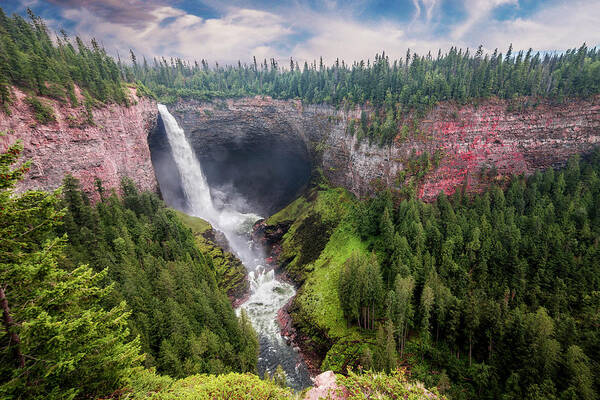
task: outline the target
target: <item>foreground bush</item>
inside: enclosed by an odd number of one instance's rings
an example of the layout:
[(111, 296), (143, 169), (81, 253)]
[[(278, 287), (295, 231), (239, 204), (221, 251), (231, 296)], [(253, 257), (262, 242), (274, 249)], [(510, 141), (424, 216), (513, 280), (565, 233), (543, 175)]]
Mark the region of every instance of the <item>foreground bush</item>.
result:
[(257, 375), (232, 373), (217, 376), (211, 375), (195, 375), (179, 380), (173, 380), (167, 377), (157, 375), (153, 372), (143, 370), (132, 379), (129, 387), (121, 399), (159, 399), (163, 400), (178, 399), (202, 399), (255, 400), (277, 400), (292, 399), (296, 397), (290, 389), (280, 387), (268, 380), (261, 380)]
[(389, 374), (381, 373), (376, 373), (371, 371), (360, 374), (350, 371), (348, 376), (337, 376), (337, 383), (340, 388), (337, 392), (344, 393), (345, 398), (349, 400), (370, 399), (378, 399), (382, 400), (393, 399), (422, 400), (420, 399), (445, 399), (445, 397), (438, 395), (436, 390), (431, 391), (424, 388), (423, 384), (419, 382), (408, 382), (405, 369), (397, 369)]

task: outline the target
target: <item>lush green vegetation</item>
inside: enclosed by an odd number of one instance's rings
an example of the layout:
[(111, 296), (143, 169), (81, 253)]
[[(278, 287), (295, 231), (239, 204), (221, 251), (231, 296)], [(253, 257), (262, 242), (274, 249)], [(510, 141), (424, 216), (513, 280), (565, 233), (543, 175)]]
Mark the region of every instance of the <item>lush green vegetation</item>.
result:
[(389, 374), (381, 373), (375, 373), (371, 371), (364, 373), (356, 373), (350, 370), (347, 376), (337, 375), (337, 383), (340, 387), (339, 391), (347, 393), (347, 400), (358, 400), (369, 398), (387, 400), (397, 399), (416, 400), (423, 400), (435, 398), (442, 400), (446, 398), (435, 390), (432, 392), (425, 389), (421, 383), (411, 382), (406, 378), (406, 369), (398, 369)]
[(59, 266), (65, 254), (66, 238), (55, 234), (54, 230), (61, 222), (65, 214), (61, 209), (58, 193), (30, 191), (22, 195), (13, 195), (14, 184), (28, 169), (28, 165), (12, 168), (22, 149), (18, 143), (0, 155), (0, 300), (3, 316), (3, 326), (0, 332), (0, 398), (60, 398), (85, 397), (109, 393), (119, 387), (141, 361), (139, 338), (130, 335), (127, 322), (129, 312), (124, 302), (109, 300), (114, 286), (107, 283), (108, 270), (103, 269), (94, 270), (84, 265), (76, 264), (68, 270)]
[(193, 375), (183, 379), (175, 380), (168, 377), (160, 376), (146, 370), (134, 375), (123, 391), (125, 393), (119, 398), (136, 400), (147, 399), (167, 400), (176, 399), (189, 399), (210, 400), (214, 399), (259, 400), (288, 400), (299, 398), (289, 388), (284, 388), (269, 380), (262, 380), (254, 374), (245, 374), (233, 373), (218, 375)]
[(102, 200), (93, 207), (75, 178), (66, 176), (63, 191), (54, 193), (31, 191), (14, 196), (12, 188), (28, 169), (28, 163), (13, 168), (23, 147), (16, 144), (0, 155), (0, 302), (3, 314), (3, 328), (0, 332), (0, 392), (3, 398), (51, 398), (92, 397), (109, 394), (140, 373), (139, 365), (156, 366), (160, 372), (176, 377), (200, 373), (252, 372), (256, 369), (258, 345), (256, 335), (244, 313), (237, 319), (226, 295), (217, 285), (212, 258), (196, 247), (192, 231), (152, 193), (138, 193), (132, 181), (124, 180), (121, 187), (122, 196), (105, 193), (100, 182), (96, 184)]
[(176, 212), (167, 208), (154, 194), (138, 192), (132, 181), (124, 180), (121, 185), (122, 197), (105, 194), (99, 181), (97, 185), (103, 200), (92, 207), (75, 178), (68, 176), (64, 182), (63, 205), (67, 211), (60, 232), (68, 235), (69, 241), (67, 268), (84, 262), (96, 270), (107, 268), (109, 280), (115, 284), (113, 295), (109, 300), (107, 306), (126, 301), (132, 312), (129, 323), (133, 336), (139, 335), (143, 351), (146, 355), (146, 367), (156, 366), (158, 371), (177, 378), (198, 373), (222, 373), (232, 371), (251, 372), (256, 370), (258, 343), (250, 323), (244, 315), (238, 320), (225, 293), (218, 287), (212, 256), (197, 249), (193, 232), (182, 223)]
[(69, 101), (74, 106), (78, 106), (75, 85), (83, 90), (83, 95), (91, 100), (103, 102), (115, 102), (126, 105), (128, 101), (119, 64), (102, 49), (93, 39), (90, 48), (78, 37), (72, 42), (64, 31), (54, 41), (43, 20), (29, 12), (29, 21), (18, 15), (7, 17), (0, 7), (0, 107), (8, 110), (7, 105), (12, 102), (11, 85), (17, 86), (29, 91), (33, 94), (45, 96), (64, 102)]
[(50, 122), (54, 122), (56, 119), (53, 109), (42, 101), (36, 97), (31, 96), (26, 98), (26, 102), (30, 105), (34, 113), (34, 115), (37, 121), (43, 124), (46, 124)]
[[(441, 195), (432, 205), (385, 191), (372, 200), (349, 202), (323, 200), (339, 196), (338, 189), (320, 190), (306, 197), (301, 213), (288, 213), (295, 219), (284, 239), (282, 256), (294, 275), (305, 281), (292, 308), (295, 321), (311, 338), (309, 344), (326, 354), (322, 367), (342, 371), (351, 365), (378, 370), (393, 370), (399, 362), (409, 364), (414, 377), (447, 390), (452, 398), (570, 398), (595, 399), (599, 391), (600, 334), (598, 328), (600, 312), (600, 153), (594, 153), (585, 161), (573, 158), (564, 170), (539, 172), (528, 178), (515, 177), (505, 189), (495, 187), (480, 195)], [(307, 220), (329, 224), (324, 249), (304, 263), (299, 262), (303, 239), (300, 228)], [(334, 210), (339, 216), (336, 221), (321, 217)]]
[(225, 250), (217, 244), (216, 233), (208, 222), (196, 217), (190, 216), (178, 211), (175, 211), (183, 223), (190, 227), (196, 239), (196, 245), (200, 251), (211, 258), (218, 286), (222, 289), (232, 298), (241, 298), (249, 289), (249, 284), (246, 278), (247, 271), (239, 259), (230, 252)]
[(206, 61), (192, 63), (179, 59), (155, 59), (149, 64), (145, 59), (141, 65), (134, 60), (130, 73), (160, 97), (162, 102), (169, 102), (181, 97), (208, 100), (215, 98), (265, 95), (285, 99), (301, 99), (307, 103), (325, 103), (339, 106), (372, 105), (377, 112), (363, 115), (360, 120), (350, 124), (350, 133), (381, 143), (391, 143), (402, 127), (411, 128), (405, 119), (409, 111), (421, 112), (441, 101), (453, 100), (463, 103), (493, 96), (508, 99), (524, 96), (562, 101), (566, 97), (584, 97), (600, 93), (600, 52), (582, 45), (579, 49), (572, 49), (560, 54), (540, 54), (532, 51), (513, 53), (511, 45), (505, 55), (496, 50), (493, 54), (484, 54), (481, 47), (475, 52), (453, 48), (447, 53), (420, 55), (408, 51), (405, 58), (391, 61), (385, 54), (377, 55), (373, 61), (360, 61), (349, 65), (339, 60), (327, 67), (323, 62), (306, 63), (301, 67), (291, 59), (289, 66), (281, 66), (274, 60), (229, 66), (210, 67)]
[[(13, 194), (14, 184), (28, 171), (28, 163), (14, 167), (22, 148), (18, 143), (0, 155), (0, 303), (3, 314), (3, 328), (0, 332), (0, 393), (3, 398), (57, 398), (186, 399), (243, 399), (270, 400), (303, 398), (286, 387), (281, 371), (265, 381), (253, 374), (226, 373), (217, 375), (197, 374), (198, 371), (217, 372), (254, 370), (256, 361), (256, 337), (244, 315), (238, 321), (223, 293), (217, 288), (210, 258), (195, 248), (192, 230), (183, 225), (176, 213), (166, 208), (154, 195), (137, 192), (131, 181), (123, 180), (121, 196), (105, 193), (100, 182), (96, 184), (102, 200), (93, 207), (73, 177), (66, 176), (63, 191), (52, 193), (33, 191), (20, 195)], [(428, 399), (422, 386), (407, 381), (401, 369), (388, 375), (370, 372), (337, 377), (339, 384), (353, 399), (369, 395), (381, 398)], [(334, 190), (322, 195), (322, 211), (331, 210), (334, 199), (350, 200), (346, 192)], [(194, 219), (188, 221), (198, 232), (210, 228), (202, 221)], [(141, 367), (145, 361), (146, 366), (155, 365), (175, 378)]]
[[(211, 400), (215, 399), (256, 400), (302, 400), (306, 391), (295, 393), (271, 380), (261, 380), (256, 375), (232, 373), (218, 376), (206, 375), (197, 375), (178, 380), (174, 380), (168, 377), (159, 376), (147, 370), (134, 375), (122, 392), (121, 399), (139, 400), (144, 399), (192, 399)], [(420, 383), (408, 381), (405, 369), (398, 369), (389, 374), (383, 373), (349, 371), (347, 375), (336, 375), (336, 383), (339, 389), (330, 392), (330, 396), (345, 394), (349, 400), (356, 400), (368, 398), (387, 400), (397, 399), (422, 400), (437, 398), (441, 400), (445, 398), (437, 393), (436, 389), (429, 391)]]

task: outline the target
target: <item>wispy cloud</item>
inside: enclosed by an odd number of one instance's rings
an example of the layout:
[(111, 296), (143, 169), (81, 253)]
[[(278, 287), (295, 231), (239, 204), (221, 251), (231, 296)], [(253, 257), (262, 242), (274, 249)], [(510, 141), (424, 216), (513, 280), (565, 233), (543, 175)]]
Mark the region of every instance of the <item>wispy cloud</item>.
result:
[(138, 55), (155, 56), (173, 56), (231, 63), (251, 61), (252, 57), (286, 60), (291, 56), (300, 60), (312, 60), (322, 56), (329, 62), (339, 58), (349, 62), (373, 57), (376, 52), (385, 51), (393, 57), (402, 57), (408, 48), (424, 53), (454, 46), (476, 48), (480, 43), (490, 50), (497, 48), (504, 49), (512, 42), (516, 49), (562, 50), (578, 46), (585, 41), (591, 46), (600, 44), (600, 31), (597, 27), (600, 4), (597, 0), (554, 0), (511, 19), (500, 18), (498, 14), (503, 8), (510, 7), (515, 15), (530, 2), (519, 4), (525, 0), (466, 0), (456, 3), (445, 0), (407, 0), (403, 10), (398, 11), (398, 3), (382, 6), (381, 1), (369, 0), (338, 1), (328, 0), (307, 3), (294, 0), (272, 2), (268, 0), (202, 1), (205, 6), (215, 10), (215, 14), (209, 17), (186, 11), (186, 0), (48, 0), (46, 4), (80, 35), (99, 39), (110, 51), (123, 53), (132, 48)]
[(413, 4), (415, 8), (415, 15), (413, 21), (418, 20), (422, 15), (422, 11), (423, 9), (425, 18), (428, 23), (431, 21), (434, 10), (438, 4), (438, 0), (412, 0)]
[(244, 9), (235, 9), (222, 17), (205, 19), (170, 6), (160, 6), (142, 10), (144, 19), (125, 23), (99, 15), (86, 8), (70, 8), (65, 10), (63, 14), (66, 19), (77, 21), (76, 30), (81, 34), (97, 37), (102, 40), (103, 44), (122, 53), (132, 49), (139, 55), (154, 56), (158, 55), (184, 57), (190, 59), (208, 59), (214, 61), (234, 62), (239, 59), (248, 60), (254, 55), (258, 57), (270, 57), (277, 52), (276, 45), (292, 33), (280, 16), (260, 10)]
[(518, 18), (506, 21), (497, 21), (476, 27), (471, 33), (474, 37), (482, 37), (482, 42), (488, 49), (505, 48), (508, 43), (512, 43), (515, 49), (526, 49), (531, 48), (541, 51), (559, 51), (579, 46), (584, 42), (591, 46), (595, 46), (600, 44), (599, 18), (600, 14), (600, 2), (594, 1), (573, 0), (553, 5), (541, 10), (527, 18)]
[(468, 15), (466, 19), (457, 25), (452, 32), (452, 39), (457, 40), (461, 39), (475, 26), (480, 23), (490, 23), (490, 15), (495, 8), (506, 4), (518, 4), (518, 0), (465, 0), (464, 5)]
[(86, 10), (98, 17), (104, 20), (110, 21), (115, 24), (138, 27), (142, 26), (145, 22), (154, 20), (156, 16), (152, 12), (162, 5), (154, 1), (122, 0), (49, 0), (49, 2), (61, 7), (69, 9), (75, 9)]

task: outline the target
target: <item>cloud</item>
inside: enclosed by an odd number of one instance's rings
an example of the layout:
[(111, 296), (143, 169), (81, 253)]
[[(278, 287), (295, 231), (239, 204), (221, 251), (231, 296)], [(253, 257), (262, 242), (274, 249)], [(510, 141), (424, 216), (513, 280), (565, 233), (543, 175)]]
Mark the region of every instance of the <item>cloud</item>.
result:
[(406, 14), (414, 13), (412, 20), (399, 18), (395, 15), (386, 15), (384, 10), (366, 19), (361, 16), (372, 4), (379, 4), (371, 0), (357, 0), (346, 2), (327, 0), (312, 7), (300, 2), (280, 3), (270, 8), (263, 4), (263, 9), (246, 1), (238, 1), (239, 6), (223, 3), (216, 6), (209, 0), (204, 2), (220, 13), (217, 17), (205, 18), (190, 13), (172, 4), (137, 0), (49, 0), (60, 6), (63, 18), (74, 22), (76, 33), (86, 37), (95, 37), (103, 43), (110, 52), (124, 54), (131, 48), (140, 56), (170, 56), (224, 63), (250, 62), (253, 55), (260, 59), (274, 57), (286, 66), (290, 56), (301, 62), (314, 60), (322, 56), (329, 64), (339, 57), (349, 62), (370, 58), (384, 50), (392, 59), (403, 57), (408, 48), (421, 54), (436, 53), (439, 47), (445, 52), (452, 46), (475, 48), (481, 43), (490, 51), (497, 47), (504, 50), (512, 41), (515, 49), (560, 50), (578, 46), (584, 41), (593, 46), (600, 43), (600, 32), (597, 28), (597, 15), (600, 15), (600, 2), (592, 0), (556, 0), (525, 17), (501, 20), (496, 17), (499, 7), (509, 5), (519, 8), (519, 0), (463, 0), (462, 5), (466, 14), (459, 23), (451, 23), (460, 13), (448, 15), (447, 3), (443, 8), (440, 0), (413, 0), (414, 9), (406, 8)]
[[(367, 24), (328, 15), (319, 15), (310, 14), (303, 16), (296, 16), (302, 21), (310, 25), (309, 30), (313, 33), (311, 37), (297, 44), (291, 51), (294, 58), (312, 61), (322, 55), (327, 62), (332, 62), (337, 58), (343, 59), (349, 62), (364, 59), (373, 59), (374, 55), (383, 51), (393, 59), (404, 57), (407, 48), (425, 53), (430, 50), (434, 50), (440, 47), (445, 49), (450, 47), (443, 41), (423, 36), (415, 37), (400, 24), (389, 21), (381, 21), (377, 24)], [(416, 29), (413, 24), (410, 29)]]
[(413, 19), (413, 22), (421, 17), (421, 10), (424, 9), (425, 11), (425, 17), (427, 22), (431, 22), (433, 11), (437, 5), (437, 0), (412, 0), (413, 4), (415, 8), (415, 15)]
[(487, 49), (506, 48), (509, 43), (513, 43), (514, 49), (525, 49), (532, 48), (537, 51), (559, 51), (580, 46), (584, 42), (591, 46), (600, 45), (600, 32), (598, 26), (600, 11), (600, 2), (592, 1), (573, 0), (568, 2), (559, 3), (541, 10), (526, 18), (518, 18), (507, 21), (494, 21), (485, 25), (472, 30), (472, 35), (483, 38), (481, 42)]
[(49, 0), (49, 2), (64, 8), (72, 9), (87, 10), (96, 16), (114, 23), (138, 27), (146, 21), (150, 21), (156, 19), (152, 12), (161, 5), (153, 1), (127, 0)]
[[(248, 9), (236, 9), (220, 18), (204, 19), (171, 6), (156, 6), (141, 9), (142, 18), (134, 22), (107, 18), (102, 14), (97, 14), (87, 8), (71, 8), (64, 10), (63, 15), (66, 19), (77, 21), (76, 32), (91, 37), (97, 37), (111, 51), (116, 50), (122, 54), (127, 52), (131, 48), (140, 56), (175, 56), (190, 59), (203, 59), (232, 63), (240, 59), (247, 62), (254, 55), (267, 58), (277, 53), (276, 47), (277, 43), (293, 32), (284, 25), (282, 18), (274, 14), (263, 11)], [(127, 19), (130, 14), (121, 14), (122, 19)], [(115, 10), (111, 8), (110, 13)]]
[(511, 4), (518, 5), (518, 0), (466, 0), (463, 5), (467, 11), (468, 15), (467, 19), (456, 26), (452, 32), (452, 39), (457, 40), (463, 38), (465, 34), (469, 32), (477, 23), (488, 21), (491, 14), (494, 9), (502, 5)]

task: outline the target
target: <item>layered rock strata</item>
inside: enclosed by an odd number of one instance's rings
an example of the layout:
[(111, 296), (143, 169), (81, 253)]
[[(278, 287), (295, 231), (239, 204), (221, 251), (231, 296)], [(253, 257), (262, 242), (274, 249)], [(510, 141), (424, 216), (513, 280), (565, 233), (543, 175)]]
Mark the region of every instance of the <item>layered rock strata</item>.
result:
[[(41, 124), (36, 120), (32, 108), (26, 101), (26, 94), (19, 89), (13, 88), (14, 103), (9, 107), (10, 115), (0, 111), (0, 131), (5, 133), (0, 139), (0, 152), (17, 140), (21, 140), (24, 146), (23, 159), (31, 161), (31, 171), (17, 187), (17, 192), (32, 189), (52, 190), (60, 186), (66, 173), (70, 173), (80, 180), (83, 188), (93, 199), (97, 199), (94, 182), (97, 178), (101, 180), (105, 189), (118, 188), (122, 177), (130, 177), (141, 190), (157, 191), (158, 186), (151, 160), (147, 138), (157, 121), (157, 108), (154, 100), (137, 97), (134, 90), (130, 89), (130, 98), (133, 104), (128, 107), (112, 104), (93, 109), (93, 124), (87, 123), (87, 111), (84, 106), (73, 107), (53, 99), (41, 98), (43, 102), (52, 108), (56, 121), (46, 124)], [(81, 105), (84, 99), (79, 95)]]
[[(265, 158), (266, 169), (270, 169), (268, 155), (283, 152), (291, 164), (305, 158), (313, 166), (319, 167), (332, 184), (345, 187), (359, 196), (369, 195), (378, 184), (398, 189), (412, 181), (418, 195), (426, 200), (432, 199), (441, 191), (450, 194), (460, 187), (476, 190), (512, 174), (529, 174), (538, 169), (562, 166), (573, 155), (591, 151), (600, 141), (600, 98), (581, 100), (568, 100), (559, 105), (542, 100), (523, 99), (510, 102), (496, 99), (482, 100), (478, 104), (460, 105), (452, 103), (441, 103), (421, 118), (414, 119), (409, 115), (398, 127), (398, 134), (392, 146), (381, 147), (348, 134), (350, 120), (359, 123), (362, 112), (371, 113), (370, 109), (343, 110), (323, 105), (304, 105), (299, 101), (256, 97), (205, 102), (185, 100), (169, 107), (190, 138), (210, 180), (217, 181), (224, 165), (236, 168), (230, 149), (242, 147)], [(239, 171), (250, 181), (255, 174), (257, 179), (269, 177), (240, 166)]]

